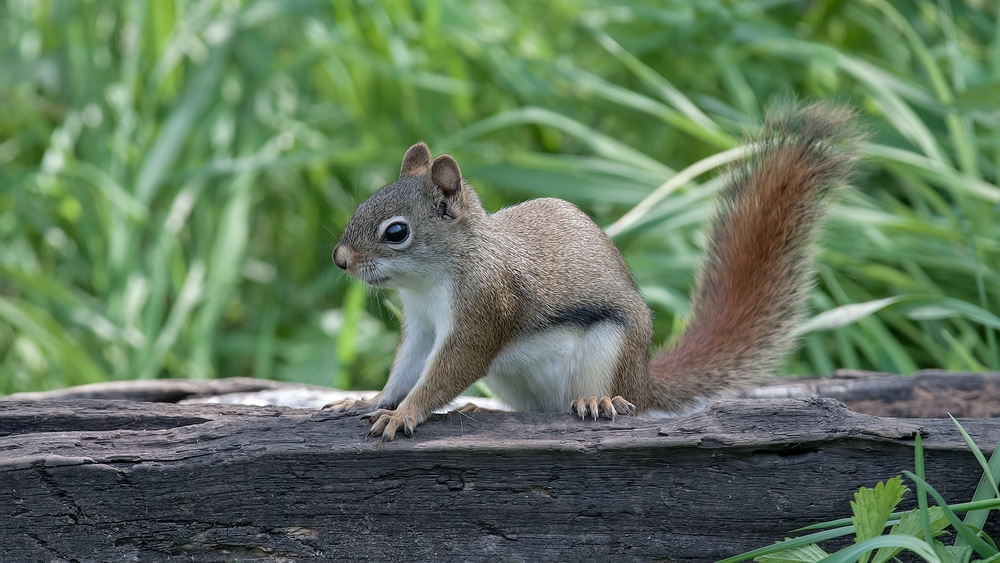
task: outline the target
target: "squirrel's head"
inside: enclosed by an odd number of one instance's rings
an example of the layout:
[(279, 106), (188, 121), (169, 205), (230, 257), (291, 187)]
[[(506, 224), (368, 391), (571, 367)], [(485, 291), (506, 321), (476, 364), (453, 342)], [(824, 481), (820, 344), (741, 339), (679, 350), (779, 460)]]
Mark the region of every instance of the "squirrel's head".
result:
[(332, 255), (334, 263), (350, 275), (376, 287), (418, 289), (436, 281), (444, 272), (446, 262), (467, 243), (477, 220), (485, 215), (478, 198), (472, 189), (463, 182), (459, 168), (454, 158), (444, 154), (432, 160), (428, 147), (422, 142), (411, 146), (404, 155), (398, 180), (382, 188), (359, 206), (350, 220)]

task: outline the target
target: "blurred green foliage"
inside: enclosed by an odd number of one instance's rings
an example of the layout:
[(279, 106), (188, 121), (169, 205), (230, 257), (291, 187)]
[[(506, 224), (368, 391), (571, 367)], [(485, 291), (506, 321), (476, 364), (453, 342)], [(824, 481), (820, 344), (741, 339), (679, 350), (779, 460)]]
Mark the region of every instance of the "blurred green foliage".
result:
[(372, 295), (334, 270), (328, 255), (356, 203), (393, 178), (404, 149), (424, 139), (435, 153), (452, 152), (490, 209), (532, 197), (555, 196), (571, 200), (613, 231), (656, 315), (658, 341), (667, 339), (688, 310), (687, 294), (699, 257), (699, 234), (720, 181), (714, 171), (664, 188), (653, 205), (636, 206), (680, 169), (739, 145), (741, 131), (758, 123), (765, 108), (788, 98), (836, 100), (857, 107), (873, 136), (857, 187), (838, 204), (821, 245), (818, 286), (810, 299), (815, 316), (787, 372), (827, 374), (840, 367), (906, 372), (921, 368), (1000, 369), (996, 338), (1000, 293), (997, 167), (1000, 163), (1000, 25), (996, 3), (980, 0), (891, 3), (886, 0), (524, 1), (462, 0), (170, 0), (142, 2), (0, 0), (0, 394), (122, 378), (251, 376), (365, 388), (380, 387), (390, 364), (398, 327), (389, 295)]

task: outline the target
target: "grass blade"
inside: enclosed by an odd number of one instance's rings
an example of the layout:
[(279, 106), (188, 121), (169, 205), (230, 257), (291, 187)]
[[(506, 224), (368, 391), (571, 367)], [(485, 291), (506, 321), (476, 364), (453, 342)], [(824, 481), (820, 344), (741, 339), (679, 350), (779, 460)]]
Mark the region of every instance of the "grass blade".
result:
[(804, 335), (813, 332), (840, 328), (858, 321), (888, 306), (903, 300), (917, 298), (913, 296), (896, 296), (862, 303), (856, 303), (840, 306), (823, 312), (802, 323), (797, 330), (797, 334)]
[[(978, 537), (977, 533), (959, 519), (936, 490), (920, 477), (912, 472), (904, 471), (903, 473), (917, 484), (919, 496), (921, 489), (933, 497), (945, 514), (952, 526), (963, 540), (974, 549), (977, 554), (983, 557), (989, 557), (999, 554), (996, 549)], [(926, 511), (927, 503), (925, 495), (919, 509)], [(930, 526), (928, 521), (925, 525), (926, 536), (930, 538)], [(917, 469), (922, 471), (922, 463)], [(920, 501), (920, 495), (917, 500)]]
[(640, 203), (614, 223), (606, 228), (605, 232), (612, 238), (624, 233), (638, 222), (660, 202), (677, 189), (692, 181), (697, 177), (715, 168), (746, 157), (754, 151), (754, 146), (747, 146), (728, 150), (697, 162), (681, 171), (662, 184)]
[(813, 544), (831, 539), (848, 536), (854, 533), (854, 526), (843, 527), (785, 540), (769, 546), (750, 551), (728, 558), (719, 561), (716, 563), (734, 563), (780, 552), (788, 549), (804, 547)]
[(444, 149), (465, 144), (472, 139), (500, 129), (524, 124), (545, 125), (558, 129), (574, 137), (585, 144), (598, 155), (666, 176), (674, 176), (674, 171), (644, 154), (577, 121), (544, 108), (528, 107), (501, 113), (482, 120), (467, 127), (447, 138), (442, 144)]
[[(982, 453), (972, 439), (958, 421), (949, 415), (957, 426), (983, 468), (984, 472), (973, 496), (973, 502), (982, 501), (995, 501), (1000, 508), (1000, 491), (998, 491), (997, 482), (1000, 476), (1000, 444), (994, 450), (987, 463), (984, 458)], [(963, 521), (967, 525), (976, 529), (982, 529), (990, 512), (990, 508), (968, 511)], [(956, 547), (969, 546), (968, 542), (960, 536), (955, 543)], [(957, 506), (952, 507), (957, 513)]]
[(869, 539), (839, 551), (822, 560), (823, 563), (848, 563), (857, 561), (860, 556), (869, 551), (885, 547), (906, 549), (919, 556), (929, 563), (937, 563), (941, 561), (932, 547), (927, 542), (910, 536), (888, 535)]

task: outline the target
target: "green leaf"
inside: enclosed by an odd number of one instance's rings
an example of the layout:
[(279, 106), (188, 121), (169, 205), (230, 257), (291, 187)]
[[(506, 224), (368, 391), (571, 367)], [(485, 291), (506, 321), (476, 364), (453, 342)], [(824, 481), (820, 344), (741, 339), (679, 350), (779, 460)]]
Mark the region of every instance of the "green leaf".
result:
[[(897, 523), (893, 525), (889, 533), (897, 535), (911, 536), (920, 539), (924, 539), (923, 519), (917, 509), (904, 513)], [(932, 534), (936, 536), (947, 527), (949, 522), (943, 511), (938, 507), (929, 507), (928, 512)], [(902, 551), (903, 547), (882, 547), (876, 552), (871, 563), (885, 563), (894, 557)]]
[(717, 563), (736, 563), (761, 556), (777, 553), (799, 547), (803, 547), (823, 541), (836, 538), (848, 536), (854, 533), (854, 526), (845, 526), (842, 527), (806, 535), (796, 538), (787, 539), (766, 547), (760, 548), (718, 561)]
[(934, 541), (935, 552), (943, 563), (967, 563), (971, 557), (972, 553), (972, 549), (967, 546), (962, 547), (946, 546), (939, 541)]
[(162, 330), (151, 347), (150, 355), (138, 375), (142, 380), (156, 377), (164, 357), (175, 342), (196, 304), (201, 300), (204, 289), (205, 266), (200, 262), (195, 262), (191, 267), (186, 277), (172, 309)]
[(135, 197), (140, 204), (149, 204), (155, 196), (163, 178), (167, 172), (174, 164), (183, 147), (189, 133), (195, 126), (208, 106), (213, 100), (223, 73), (225, 63), (228, 59), (228, 49), (221, 48), (213, 49), (208, 63), (199, 70), (169, 116), (164, 122), (162, 128), (137, 173), (135, 184)]
[(807, 546), (792, 548), (773, 554), (759, 556), (753, 559), (760, 563), (810, 563), (822, 560), (830, 555), (814, 543)]
[(89, 358), (87, 354), (70, 334), (47, 312), (22, 301), (0, 297), (0, 320), (7, 322), (29, 337), (53, 357), (67, 377), (67, 383), (73, 385), (92, 383), (105, 380), (105, 375)]
[(576, 120), (544, 108), (526, 107), (491, 116), (467, 127), (454, 134), (443, 142), (444, 148), (462, 145), (475, 138), (500, 129), (527, 124), (547, 125), (571, 135), (586, 145), (597, 154), (603, 157), (632, 165), (644, 170), (655, 172), (664, 177), (669, 177), (675, 174), (673, 170), (645, 154)]
[(1000, 490), (998, 490), (997, 484), (988, 462), (976, 443), (955, 417), (949, 414), (949, 417), (956, 426), (979, 463), (984, 472), (984, 476), (988, 481), (992, 489), (993, 496), (1000, 499)]
[(873, 549), (886, 547), (893, 548), (906, 549), (916, 554), (929, 563), (940, 563), (940, 559), (931, 546), (922, 540), (910, 536), (892, 535), (885, 535), (872, 538), (852, 546), (840, 550), (823, 560), (824, 563), (847, 563), (855, 561)]
[[(1000, 444), (998, 444), (983, 468), (984, 472), (973, 496), (973, 502), (992, 501), (1000, 502), (1000, 496), (997, 492), (997, 482), (1000, 478)], [(963, 520), (964, 524), (976, 529), (982, 529), (989, 514), (990, 508), (976, 510), (969, 510)], [(978, 447), (960, 424), (953, 418), (973, 452), (978, 454), (977, 459), (982, 458), (982, 454)], [(965, 539), (960, 537), (956, 539), (955, 546), (960, 547), (969, 546)], [(958, 505), (952, 505), (954, 510), (959, 511)], [(984, 462), (980, 459), (981, 467)]]
[(1000, 189), (995, 185), (977, 178), (958, 171), (945, 164), (937, 162), (912, 152), (897, 148), (871, 144), (864, 146), (867, 154), (877, 160), (892, 162), (906, 165), (908, 169), (926, 178), (940, 182), (961, 195), (967, 195), (993, 203), (1000, 202)]
[(630, 53), (624, 49), (606, 33), (594, 27), (589, 28), (601, 45), (620, 60), (653, 90), (658, 92), (662, 98), (676, 108), (686, 119), (685, 121), (668, 113), (667, 118), (676, 126), (697, 136), (705, 139), (721, 148), (728, 148), (733, 146), (735, 139), (722, 130), (715, 122), (663, 77), (655, 72)]
[(918, 306), (909, 311), (908, 316), (915, 319), (926, 320), (962, 317), (992, 328), (1000, 329), (1000, 317), (982, 308), (967, 302), (952, 298), (943, 297)]
[(671, 193), (700, 175), (720, 166), (745, 158), (754, 151), (754, 147), (740, 147), (722, 152), (697, 162), (681, 171), (662, 184), (641, 202), (613, 224), (604, 229), (610, 237), (614, 237), (626, 231), (635, 224), (655, 206)]
[[(992, 498), (987, 498), (989, 499), (972, 502), (952, 504), (950, 507), (953, 512), (968, 512), (986, 510), (1000, 509), (1000, 499)], [(794, 530), (796, 532), (839, 527), (843, 527), (851, 523), (850, 517), (830, 521), (817, 523)], [(893, 513), (888, 520), (893, 523), (897, 522), (910, 511)], [(850, 529), (854, 526), (846, 526)]]
[(888, 306), (906, 299), (915, 298), (907, 296), (896, 296), (860, 303), (854, 303), (837, 307), (819, 314), (804, 322), (797, 328), (797, 334), (803, 335), (813, 332), (840, 328), (858, 321)]
[(932, 496), (938, 504), (959, 536), (973, 548), (978, 555), (989, 557), (997, 554), (998, 550), (981, 539), (973, 529), (961, 522), (944, 500), (941, 495), (921, 478), (915, 474), (908, 471), (903, 471), (905, 475)]
[(918, 507), (917, 511), (923, 531), (923, 535), (929, 542), (933, 535), (927, 498), (928, 488), (923, 481), (925, 473), (925, 465), (924, 452), (922, 442), (922, 435), (919, 433), (914, 436), (914, 467), (916, 474), (916, 478)]
[[(898, 475), (886, 481), (877, 483), (873, 490), (862, 486), (855, 494), (851, 506), (853, 515), (852, 522), (856, 531), (855, 543), (859, 543), (882, 534), (889, 518), (907, 490)], [(863, 561), (867, 560), (867, 556), (862, 557)]]

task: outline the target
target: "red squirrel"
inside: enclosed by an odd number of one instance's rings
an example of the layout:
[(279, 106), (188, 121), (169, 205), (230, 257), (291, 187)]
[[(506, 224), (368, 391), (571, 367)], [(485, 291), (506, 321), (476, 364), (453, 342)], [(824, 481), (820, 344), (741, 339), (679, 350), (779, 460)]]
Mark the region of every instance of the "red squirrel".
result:
[(323, 407), (344, 412), (367, 412), (372, 435), (390, 441), (400, 430), (411, 437), (416, 426), (482, 377), (501, 400), (520, 411), (574, 412), (581, 417), (609, 418), (649, 411), (679, 412), (726, 389), (745, 386), (776, 369), (791, 347), (813, 276), (811, 241), (816, 238), (830, 195), (846, 181), (856, 159), (859, 140), (850, 110), (822, 105), (773, 111), (766, 119), (752, 156), (732, 169), (709, 228), (708, 247), (692, 296), (692, 318), (674, 345), (660, 350), (650, 359), (653, 329), (649, 310), (626, 263), (611, 239), (585, 214), (565, 200), (540, 198), (488, 213), (450, 155), (433, 158), (424, 143), (414, 144), (404, 155), (398, 180), (382, 188), (357, 208), (331, 256), (338, 267), (373, 287), (397, 289), (403, 306), (401, 336), (388, 380), (382, 392), (367, 400), (346, 399)]

